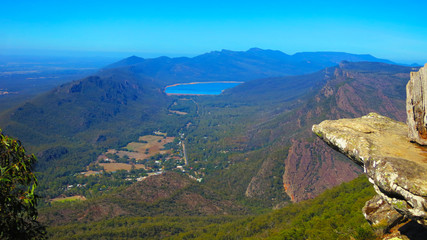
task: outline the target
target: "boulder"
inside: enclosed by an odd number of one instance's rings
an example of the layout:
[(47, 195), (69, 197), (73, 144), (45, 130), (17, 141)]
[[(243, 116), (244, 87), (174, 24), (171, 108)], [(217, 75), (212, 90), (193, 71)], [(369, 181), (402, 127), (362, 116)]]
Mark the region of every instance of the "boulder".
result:
[(331, 146), (346, 155), (364, 168), (364, 170), (379, 196), (395, 210), (405, 217), (417, 221), (422, 225), (427, 226), (427, 148), (410, 142), (407, 132), (407, 125), (375, 113), (371, 113), (363, 117), (352, 119), (326, 120), (312, 128), (313, 132)]
[(390, 229), (403, 221), (404, 217), (394, 209), (380, 196), (376, 194), (371, 200), (367, 201), (365, 205), (362, 210), (365, 217), (375, 230), (383, 234), (387, 233)]
[(420, 68), (418, 72), (411, 72), (410, 79), (406, 87), (407, 98), (406, 102), (408, 133), (410, 140), (422, 145), (427, 145), (427, 111), (427, 92), (427, 64), (422, 68)]

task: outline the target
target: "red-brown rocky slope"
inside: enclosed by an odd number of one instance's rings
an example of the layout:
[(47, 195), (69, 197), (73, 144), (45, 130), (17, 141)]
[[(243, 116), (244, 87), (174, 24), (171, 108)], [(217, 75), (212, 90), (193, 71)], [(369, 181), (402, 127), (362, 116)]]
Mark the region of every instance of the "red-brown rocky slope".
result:
[[(374, 111), (403, 122), (407, 118), (404, 110), (405, 102), (405, 85), (409, 78), (409, 72), (413, 69), (405, 67), (378, 63), (342, 63), (339, 67), (326, 69), (325, 74), (326, 84), (293, 116), (292, 120), (285, 119), (281, 130), (285, 133), (299, 129), (299, 134), (289, 135), (291, 147), (287, 156), (284, 161), (285, 169), (283, 176), (283, 182), (286, 193), (290, 196), (293, 201), (299, 201), (317, 196), (325, 189), (338, 185), (344, 181), (348, 181), (356, 177), (361, 171), (353, 164), (346, 160), (339, 154), (333, 151), (326, 145), (317, 140), (313, 140), (313, 136), (310, 130), (312, 124), (328, 119), (336, 119), (350, 117), (359, 117)], [(282, 141), (287, 141), (284, 137)]]

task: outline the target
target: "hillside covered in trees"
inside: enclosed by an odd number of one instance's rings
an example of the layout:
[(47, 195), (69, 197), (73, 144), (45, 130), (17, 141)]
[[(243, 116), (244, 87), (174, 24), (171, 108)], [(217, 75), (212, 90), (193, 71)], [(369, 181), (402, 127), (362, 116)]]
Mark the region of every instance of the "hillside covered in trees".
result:
[[(35, 152), (39, 160), (36, 167), (40, 182), (38, 192), (43, 198), (41, 219), (48, 225), (50, 234), (56, 238), (66, 238), (69, 233), (77, 238), (127, 234), (132, 237), (222, 238), (244, 236), (255, 238), (289, 236), (297, 239), (315, 235), (351, 237), (358, 239), (371, 238), (374, 231), (366, 226), (356, 207), (361, 207), (370, 193), (361, 179), (338, 188), (315, 200), (310, 200), (328, 189), (356, 178), (361, 173), (361, 169), (338, 153), (330, 149), (310, 132), (312, 124), (328, 119), (360, 116), (374, 111), (401, 121), (404, 115), (404, 86), (415, 68), (376, 62), (342, 62), (334, 67), (337, 60), (363, 60), (367, 57), (342, 54), (301, 54), (298, 59), (311, 60), (308, 68), (299, 68), (298, 72), (287, 72), (281, 68), (295, 58), (277, 52), (252, 49), (246, 52), (214, 52), (193, 58), (178, 59), (162, 58), (148, 60), (132, 57), (111, 65), (94, 75), (62, 85), (0, 115), (0, 122), (6, 133), (19, 138), (31, 152)], [(205, 74), (211, 80), (223, 79), (224, 73), (246, 82), (217, 96), (167, 96), (163, 89), (169, 83), (198, 81)], [(304, 222), (310, 222), (322, 229), (317, 233)], [(245, 232), (238, 225), (253, 226), (253, 230)], [(344, 205), (338, 209), (326, 204), (340, 202)], [(249, 63), (249, 71), (242, 75), (238, 72)], [(272, 218), (268, 226), (260, 222)], [(224, 235), (213, 234), (218, 228)], [(126, 234), (124, 226), (132, 231)], [(158, 139), (150, 143), (147, 138)], [(250, 72), (254, 78), (248, 78)]]

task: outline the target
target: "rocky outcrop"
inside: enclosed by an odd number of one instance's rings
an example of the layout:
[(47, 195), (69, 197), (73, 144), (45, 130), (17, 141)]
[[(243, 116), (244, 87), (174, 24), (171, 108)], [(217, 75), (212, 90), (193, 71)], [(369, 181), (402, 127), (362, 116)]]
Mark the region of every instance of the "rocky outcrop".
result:
[(393, 227), (399, 223), (404, 219), (403, 215), (402, 215), (394, 209), (393, 209), (381, 196), (377, 195), (368, 201), (366, 203), (362, 210), (365, 217), (372, 226), (378, 231), (382, 234), (386, 233)]
[(411, 72), (411, 78), (406, 87), (407, 96), (406, 105), (407, 114), (408, 134), (410, 139), (422, 145), (427, 145), (427, 93), (427, 73), (427, 64), (417, 72)]
[(285, 191), (290, 197), (293, 202), (297, 202), (315, 197), (327, 189), (338, 185), (344, 182), (349, 181), (357, 177), (360, 172), (358, 166), (350, 162), (335, 156), (334, 151), (321, 141), (316, 139), (314, 142), (310, 142), (302, 140), (293, 140), (287, 157), (285, 160), (285, 171), (283, 177), (283, 182)]
[(380, 197), (399, 213), (407, 218), (418, 221), (422, 225), (427, 226), (427, 147), (422, 147), (415, 143), (411, 143), (407, 135), (407, 125), (393, 120), (375, 113), (371, 113), (363, 117), (352, 119), (328, 120), (312, 127), (313, 132), (334, 148), (343, 153), (363, 167), (369, 179), (374, 185), (376, 191)]

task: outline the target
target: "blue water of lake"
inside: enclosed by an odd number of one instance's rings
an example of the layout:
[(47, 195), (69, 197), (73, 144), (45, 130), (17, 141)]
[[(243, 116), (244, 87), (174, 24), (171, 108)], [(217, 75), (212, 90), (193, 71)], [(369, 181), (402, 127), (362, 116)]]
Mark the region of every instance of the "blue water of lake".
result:
[(196, 83), (188, 83), (169, 86), (168, 85), (165, 89), (165, 93), (170, 94), (195, 95), (217, 95), (221, 94), (223, 90), (234, 87), (242, 83), (243, 82), (198, 82)]

